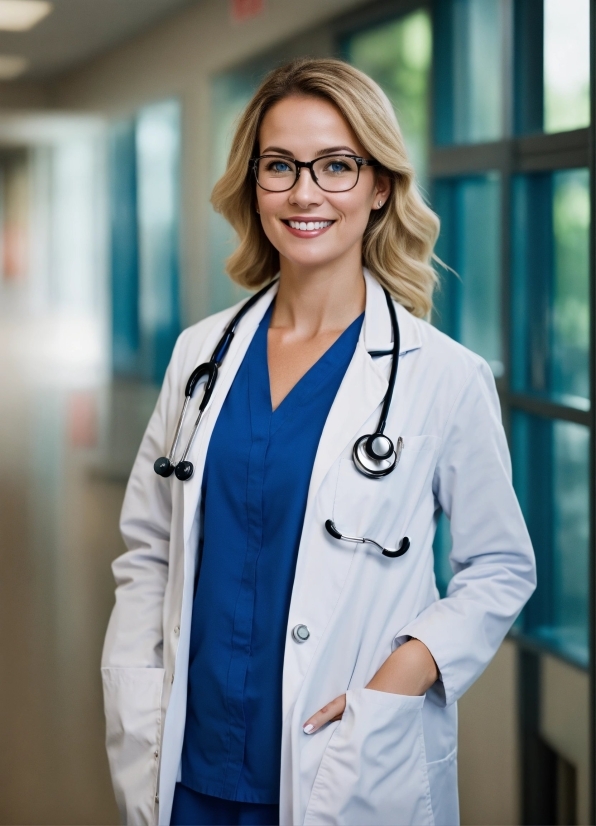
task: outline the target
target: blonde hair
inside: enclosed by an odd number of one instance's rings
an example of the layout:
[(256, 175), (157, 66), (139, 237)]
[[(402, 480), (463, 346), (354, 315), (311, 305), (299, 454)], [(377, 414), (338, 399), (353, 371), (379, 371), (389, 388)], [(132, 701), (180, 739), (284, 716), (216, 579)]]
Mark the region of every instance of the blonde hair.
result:
[(224, 216), (238, 234), (239, 244), (226, 263), (227, 272), (234, 281), (252, 290), (270, 281), (279, 270), (279, 254), (265, 235), (256, 208), (255, 180), (248, 161), (258, 154), (259, 129), (265, 114), (274, 104), (287, 97), (304, 95), (326, 99), (337, 107), (366, 151), (382, 165), (382, 173), (390, 176), (391, 193), (383, 208), (372, 211), (363, 239), (363, 263), (392, 296), (416, 316), (423, 317), (432, 310), (432, 296), (437, 278), (431, 263), (439, 226), (438, 218), (423, 201), (416, 184), (413, 168), (408, 159), (402, 135), (391, 105), (379, 86), (362, 72), (340, 60), (301, 58), (274, 70), (264, 80), (240, 118), (233, 140), (226, 170), (213, 189), (211, 201), (216, 211)]

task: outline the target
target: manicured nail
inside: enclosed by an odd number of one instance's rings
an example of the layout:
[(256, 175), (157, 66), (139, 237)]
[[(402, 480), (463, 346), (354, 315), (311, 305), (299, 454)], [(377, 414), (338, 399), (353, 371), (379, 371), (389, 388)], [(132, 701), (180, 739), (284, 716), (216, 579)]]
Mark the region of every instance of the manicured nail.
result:
[(309, 734), (313, 732), (314, 728), (315, 728), (313, 724), (309, 724), (305, 726), (304, 725), (303, 730), (305, 734)]

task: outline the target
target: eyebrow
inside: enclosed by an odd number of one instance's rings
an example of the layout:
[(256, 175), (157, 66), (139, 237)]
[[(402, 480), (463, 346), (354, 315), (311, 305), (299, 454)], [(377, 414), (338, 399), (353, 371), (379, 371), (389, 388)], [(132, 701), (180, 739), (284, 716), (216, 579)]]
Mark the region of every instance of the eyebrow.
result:
[[(345, 146), (338, 146), (322, 149), (315, 154), (315, 158), (340, 152), (346, 152), (353, 155), (357, 154), (351, 147)], [(275, 153), (290, 158), (294, 158), (293, 153), (286, 149), (274, 146), (269, 146), (263, 150), (263, 154)]]

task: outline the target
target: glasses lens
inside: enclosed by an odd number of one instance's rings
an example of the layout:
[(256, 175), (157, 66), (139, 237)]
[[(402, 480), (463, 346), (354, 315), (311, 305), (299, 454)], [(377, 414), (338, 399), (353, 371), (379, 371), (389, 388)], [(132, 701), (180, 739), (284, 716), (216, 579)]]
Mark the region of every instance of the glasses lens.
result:
[(334, 192), (345, 191), (352, 188), (356, 185), (358, 178), (358, 165), (351, 157), (341, 156), (328, 156), (318, 159), (315, 163), (313, 169), (318, 182), (321, 188), (327, 191)]
[(270, 156), (266, 156), (259, 159), (257, 166), (257, 180), (260, 186), (267, 190), (274, 191), (284, 191), (292, 187), (296, 178), (296, 168), (294, 163), (286, 158)]

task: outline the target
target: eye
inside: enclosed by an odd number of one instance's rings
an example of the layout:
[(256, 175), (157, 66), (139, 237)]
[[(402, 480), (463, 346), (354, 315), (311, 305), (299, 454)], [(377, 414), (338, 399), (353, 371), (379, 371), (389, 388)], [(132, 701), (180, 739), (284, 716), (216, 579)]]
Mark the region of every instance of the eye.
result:
[(332, 159), (326, 163), (324, 168), (324, 172), (337, 175), (350, 170), (350, 166), (344, 161), (340, 159)]
[(268, 163), (266, 167), (266, 171), (275, 174), (284, 174), (292, 171), (292, 168), (288, 162), (281, 160), (276, 160)]

